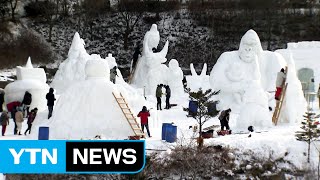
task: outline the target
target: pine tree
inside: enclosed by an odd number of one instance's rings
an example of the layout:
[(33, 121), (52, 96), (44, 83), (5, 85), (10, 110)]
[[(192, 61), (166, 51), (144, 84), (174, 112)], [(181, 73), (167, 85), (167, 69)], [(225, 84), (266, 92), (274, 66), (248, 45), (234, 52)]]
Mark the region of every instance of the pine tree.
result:
[[(190, 89), (186, 89), (186, 91), (189, 95), (190, 101), (196, 101), (198, 106), (197, 111), (192, 117), (198, 122), (199, 128), (199, 136), (198, 147), (201, 147), (202, 145), (201, 141), (202, 139), (202, 128), (205, 122), (206, 122), (210, 119), (218, 115), (219, 111), (209, 111), (209, 107), (215, 102), (212, 100), (211, 101), (212, 96), (216, 95), (220, 92), (218, 91), (214, 91), (213, 93), (211, 89), (205, 91), (204, 93), (200, 87), (199, 91), (195, 92), (191, 92)], [(184, 112), (185, 111), (189, 112), (189, 108), (184, 108)]]
[(310, 160), (310, 148), (311, 142), (315, 140), (319, 137), (320, 137), (320, 130), (314, 122), (315, 122), (315, 113), (309, 112), (310, 111), (306, 112), (304, 116), (303, 115), (304, 119), (302, 122), (302, 126), (301, 127), (302, 131), (297, 131), (296, 134), (296, 139), (300, 141), (306, 141), (308, 144), (308, 155), (307, 160), (309, 164)]

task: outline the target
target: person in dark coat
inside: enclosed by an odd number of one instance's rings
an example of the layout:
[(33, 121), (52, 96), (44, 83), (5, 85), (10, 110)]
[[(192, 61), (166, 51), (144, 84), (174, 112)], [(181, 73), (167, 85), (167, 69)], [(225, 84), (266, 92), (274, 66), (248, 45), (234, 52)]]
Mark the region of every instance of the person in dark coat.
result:
[(153, 137), (150, 134), (149, 128), (148, 125), (148, 118), (150, 115), (149, 111), (147, 110), (146, 106), (143, 106), (142, 111), (141, 110), (137, 116), (140, 117), (141, 121), (142, 132), (143, 131), (144, 133), (144, 126), (146, 129), (149, 137)]
[(23, 110), (23, 114), (26, 109), (27, 113), (28, 115), (29, 113), (29, 111), (30, 105), (32, 101), (32, 97), (31, 92), (30, 94), (27, 90), (24, 95), (24, 97), (22, 102)]
[(0, 90), (0, 112), (4, 111), (3, 110), (4, 97), (4, 93), (5, 94), (3, 89), (1, 87)]
[(132, 70), (133, 71), (135, 69), (137, 61), (138, 61), (139, 55), (141, 56), (140, 46), (138, 44), (137, 47), (136, 46), (135, 51), (133, 55)]
[(166, 92), (166, 105), (165, 109), (170, 109), (170, 107), (171, 109), (170, 104), (171, 90), (169, 86), (167, 85), (165, 86)]
[(3, 111), (0, 117), (0, 120), (2, 128), (2, 136), (5, 136), (6, 128), (8, 124), (9, 126), (9, 116), (7, 112), (8, 111)]
[(187, 87), (187, 85), (186, 76), (183, 76), (183, 79), (182, 82), (185, 90)]
[(17, 106), (13, 106), (12, 110), (11, 111), (11, 116), (15, 125), (14, 126), (14, 135), (18, 134), (17, 133), (17, 126), (15, 118), (15, 114), (17, 111)]
[(31, 110), (30, 114), (29, 112), (27, 119), (28, 117), (27, 123), (28, 127), (24, 133), (25, 136), (27, 132), (28, 132), (28, 130), (30, 135), (31, 131), (32, 124), (36, 116), (35, 114), (35, 110)]
[(48, 110), (49, 111), (48, 118), (49, 119), (52, 115), (53, 110), (54, 102), (56, 99), (55, 100), (54, 89), (52, 88), (50, 88), (48, 93), (46, 95)]
[(162, 110), (161, 103), (162, 90), (163, 84), (159, 84), (161, 85), (158, 85), (156, 91), (157, 105), (157, 110)]
[(229, 107), (229, 109), (222, 111), (219, 117), (220, 122), (221, 126), (221, 131), (225, 130), (224, 129), (225, 126), (226, 128), (226, 130), (230, 130), (229, 123), (229, 121), (231, 109)]
[(110, 72), (110, 81), (114, 83), (115, 85), (117, 73), (117, 66), (113, 66), (115, 67), (111, 69)]

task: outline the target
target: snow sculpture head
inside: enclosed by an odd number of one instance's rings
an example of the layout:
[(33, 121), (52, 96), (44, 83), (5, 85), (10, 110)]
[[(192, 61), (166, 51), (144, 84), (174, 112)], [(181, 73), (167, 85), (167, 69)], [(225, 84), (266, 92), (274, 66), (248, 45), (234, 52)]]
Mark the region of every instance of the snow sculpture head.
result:
[(146, 61), (145, 62), (147, 66), (147, 67), (151, 68), (152, 67), (156, 67), (160, 65), (161, 63), (165, 63), (167, 61), (166, 57), (168, 50), (168, 41), (166, 41), (166, 43), (164, 47), (160, 52), (156, 53), (154, 53), (152, 49), (157, 47), (159, 43), (160, 39), (159, 31), (157, 29), (157, 25), (153, 24), (150, 30), (146, 33), (144, 37), (143, 48), (142, 56), (144, 56), (146, 57)]
[(88, 61), (87, 62), (85, 66), (86, 79), (93, 78), (104, 78), (109, 79), (110, 73), (109, 67), (107, 62), (103, 60), (92, 59)]
[(84, 40), (80, 38), (80, 36), (78, 32), (76, 32), (73, 38), (71, 46), (68, 52), (68, 57), (69, 59), (73, 58), (77, 58), (79, 52), (85, 52), (84, 44), (85, 46), (85, 44)]
[(248, 30), (242, 38), (240, 43), (239, 50), (239, 56), (241, 60), (245, 62), (250, 63), (253, 61), (254, 61), (256, 55), (259, 55), (262, 51), (261, 43), (259, 38), (257, 34), (254, 30)]
[(171, 59), (169, 63), (169, 69), (172, 70), (180, 69), (178, 61), (175, 59)]

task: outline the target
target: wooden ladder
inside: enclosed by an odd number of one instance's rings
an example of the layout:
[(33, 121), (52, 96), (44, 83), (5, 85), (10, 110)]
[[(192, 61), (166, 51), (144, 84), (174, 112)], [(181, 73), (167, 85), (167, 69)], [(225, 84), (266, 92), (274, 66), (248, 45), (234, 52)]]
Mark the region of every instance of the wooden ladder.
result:
[[(285, 83), (282, 84), (282, 92), (281, 92), (279, 101), (276, 102), (276, 106), (273, 114), (272, 121), (276, 126), (280, 115), (283, 103), (285, 97), (288, 84), (288, 83), (283, 82)], [(287, 80), (288, 71), (288, 67), (286, 67), (286, 78)]]
[(129, 124), (135, 135), (135, 136), (139, 136), (144, 138), (145, 136), (145, 135), (142, 131), (134, 115), (128, 105), (128, 104), (125, 99), (120, 92), (120, 97), (117, 97), (114, 92), (113, 95), (122, 111)]

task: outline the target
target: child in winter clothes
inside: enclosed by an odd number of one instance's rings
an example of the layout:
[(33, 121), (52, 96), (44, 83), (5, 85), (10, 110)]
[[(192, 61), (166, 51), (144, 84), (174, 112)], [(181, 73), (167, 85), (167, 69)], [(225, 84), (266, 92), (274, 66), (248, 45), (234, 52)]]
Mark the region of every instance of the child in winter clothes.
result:
[(146, 106), (143, 106), (142, 111), (139, 112), (138, 117), (140, 117), (141, 121), (142, 132), (143, 131), (144, 133), (144, 127), (146, 127), (147, 131), (149, 137), (151, 137), (149, 130), (148, 123), (148, 118), (150, 115), (149, 111), (147, 110)]
[(18, 106), (17, 111), (15, 114), (15, 118), (17, 126), (17, 134), (22, 135), (21, 133), (22, 125), (23, 120), (24, 122), (23, 116), (22, 109), (23, 108), (19, 107)]
[(31, 131), (32, 124), (36, 116), (35, 114), (35, 110), (31, 110), (31, 111), (28, 115), (28, 120), (27, 121), (28, 127), (24, 134), (25, 136), (27, 132), (28, 132), (28, 130), (30, 135)]
[(3, 111), (0, 118), (1, 123), (2, 127), (2, 136), (5, 136), (6, 128), (7, 125), (9, 125), (9, 116), (7, 112), (8, 111)]

